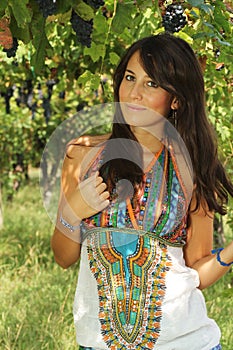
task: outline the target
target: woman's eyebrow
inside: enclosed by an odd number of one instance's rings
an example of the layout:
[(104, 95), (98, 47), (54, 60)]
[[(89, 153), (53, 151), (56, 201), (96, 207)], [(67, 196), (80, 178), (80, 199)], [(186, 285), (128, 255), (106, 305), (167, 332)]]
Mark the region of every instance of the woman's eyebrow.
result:
[[(136, 75), (133, 71), (127, 68), (127, 69), (124, 71), (129, 73), (135, 75)], [(149, 75), (145, 74), (145, 78), (150, 78)]]
[(130, 73), (135, 75), (135, 73), (129, 69), (126, 69), (126, 72)]

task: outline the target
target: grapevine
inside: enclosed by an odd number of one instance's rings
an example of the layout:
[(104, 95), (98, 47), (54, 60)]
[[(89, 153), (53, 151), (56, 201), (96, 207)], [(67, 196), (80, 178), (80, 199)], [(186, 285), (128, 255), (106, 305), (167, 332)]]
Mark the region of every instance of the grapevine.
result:
[(162, 23), (166, 31), (171, 32), (171, 33), (178, 32), (185, 26), (187, 22), (186, 17), (183, 10), (182, 5), (177, 3), (174, 3), (167, 6), (165, 13), (163, 16), (163, 20)]
[(47, 17), (56, 13), (57, 8), (56, 4), (56, 0), (36, 0), (39, 6), (39, 8), (43, 15), (43, 17), (47, 18)]
[(3, 49), (4, 52), (6, 52), (8, 58), (14, 57), (16, 56), (16, 52), (18, 47), (18, 42), (17, 38), (13, 37), (13, 43), (11, 48), (9, 49)]
[(71, 20), (72, 27), (76, 34), (77, 40), (79, 42), (83, 45), (87, 47), (90, 47), (91, 45), (91, 36), (93, 29), (93, 20), (91, 19), (90, 21), (86, 21), (83, 19), (73, 10), (72, 12), (70, 22)]
[(84, 0), (85, 3), (89, 5), (95, 9), (99, 9), (99, 7), (104, 6), (105, 2), (106, 1), (100, 0)]

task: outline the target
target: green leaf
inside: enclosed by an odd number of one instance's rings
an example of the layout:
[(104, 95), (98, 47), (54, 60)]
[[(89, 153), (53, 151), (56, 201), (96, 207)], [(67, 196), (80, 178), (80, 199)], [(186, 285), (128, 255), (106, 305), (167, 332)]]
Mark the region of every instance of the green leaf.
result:
[(73, 7), (74, 9), (79, 16), (86, 21), (89, 21), (94, 18), (94, 11), (90, 6), (83, 2), (82, 2)]
[(14, 16), (11, 16), (10, 28), (12, 35), (18, 39), (22, 40), (25, 44), (29, 43), (31, 39), (30, 31), (30, 27), (27, 23), (24, 28), (19, 27)]
[(230, 22), (225, 20), (227, 19), (226, 18), (221, 11), (217, 11), (217, 9), (214, 13), (214, 20), (217, 25), (221, 28), (225, 30), (224, 31), (228, 33), (229, 31), (229, 34), (231, 29)]
[(197, 12), (193, 10), (191, 10), (189, 14), (193, 17), (195, 18), (199, 18), (199, 14), (197, 14)]
[(161, 27), (159, 28), (154, 31), (153, 30), (153, 35), (157, 35), (161, 33), (165, 32), (165, 31), (164, 27)]
[(187, 42), (191, 45), (193, 44), (193, 38), (191, 37), (186, 33), (182, 31), (178, 32), (180, 33), (174, 34), (174, 35), (179, 37), (186, 41)]
[(193, 34), (193, 36), (192, 36), (194, 40), (202, 38), (211, 38), (215, 35), (212, 33), (203, 32), (200, 32)]
[(126, 27), (131, 27), (133, 24), (133, 20), (132, 15), (133, 9), (135, 12), (135, 6), (130, 4), (118, 3), (115, 17), (113, 18), (112, 25), (112, 30), (120, 34), (123, 32)]
[[(97, 13), (95, 16), (94, 21), (94, 29), (97, 35), (101, 34), (104, 40), (108, 31), (108, 26), (107, 22), (105, 18), (101, 13)], [(105, 35), (103, 35), (104, 33)]]
[(105, 53), (105, 45), (101, 44), (96, 45), (96, 43), (92, 41), (91, 47), (89, 48), (85, 47), (84, 52), (85, 55), (89, 55), (91, 58), (93, 62), (99, 61), (97, 60), (101, 57), (103, 57), (104, 59)]
[(36, 74), (40, 74), (44, 66), (45, 59), (46, 55), (46, 49), (47, 51), (51, 47), (46, 35), (45, 30), (45, 20), (43, 17), (35, 18), (32, 24), (32, 30), (33, 38), (32, 43), (35, 49), (35, 53), (32, 55), (31, 64)]
[(214, 27), (211, 23), (203, 21), (203, 25), (204, 25), (209, 28), (214, 32), (215, 28)]
[[(57, 14), (59, 15), (53, 16), (55, 17), (55, 21), (56, 19), (59, 23), (60, 24), (63, 26), (67, 23), (69, 23), (71, 15), (71, 9), (70, 11), (62, 13)], [(51, 20), (54, 22), (54, 19)], [(63, 29), (61, 26), (61, 30)]]
[[(138, 0), (136, 3), (137, 6), (139, 7), (141, 12), (145, 11), (146, 9), (151, 8), (152, 4), (152, 1), (150, 0)], [(158, 8), (158, 1), (154, 1), (153, 8), (153, 10), (157, 10)]]
[(94, 90), (98, 89), (100, 82), (100, 76), (94, 74), (87, 70), (78, 78), (78, 83), (82, 85), (84, 91), (86, 92), (90, 92), (90, 90)]
[(7, 7), (8, 1), (6, 0), (1, 0), (0, 3), (0, 16), (2, 17), (4, 15), (6, 7)]
[(189, 0), (188, 2), (193, 6), (191, 7), (195, 7), (199, 8), (200, 6), (204, 5), (204, 0)]
[(114, 65), (117, 65), (120, 59), (120, 57), (114, 52), (110, 52), (109, 56), (110, 58), (110, 63)]
[(62, 0), (58, 0), (56, 1), (57, 13), (62, 14), (60, 13), (64, 13), (70, 10), (71, 10), (72, 4), (72, 0), (65, 0), (67, 1)]
[(213, 15), (214, 7), (208, 4), (204, 4), (200, 6), (200, 10), (201, 9), (205, 12), (210, 15)]
[(15, 18), (19, 27), (23, 27), (28, 23), (30, 23), (32, 16), (32, 12), (31, 10), (27, 5), (29, 1), (30, 0), (9, 0), (9, 5), (11, 8)]

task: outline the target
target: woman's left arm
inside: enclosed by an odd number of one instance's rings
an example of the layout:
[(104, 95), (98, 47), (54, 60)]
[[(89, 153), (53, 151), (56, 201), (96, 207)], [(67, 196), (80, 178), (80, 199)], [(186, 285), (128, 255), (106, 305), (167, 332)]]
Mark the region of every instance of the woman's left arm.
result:
[[(199, 288), (202, 289), (206, 288), (214, 283), (224, 275), (231, 267), (223, 266), (217, 261), (216, 255), (211, 253), (213, 246), (213, 221), (214, 215), (209, 211), (206, 212), (202, 206), (196, 212), (190, 212), (190, 225), (188, 229), (188, 236), (187, 243), (184, 248), (184, 254), (186, 265), (194, 269), (198, 272), (200, 280)], [(220, 252), (220, 259), (227, 264), (233, 261), (233, 242), (232, 242)], [(192, 202), (191, 209), (194, 205)]]

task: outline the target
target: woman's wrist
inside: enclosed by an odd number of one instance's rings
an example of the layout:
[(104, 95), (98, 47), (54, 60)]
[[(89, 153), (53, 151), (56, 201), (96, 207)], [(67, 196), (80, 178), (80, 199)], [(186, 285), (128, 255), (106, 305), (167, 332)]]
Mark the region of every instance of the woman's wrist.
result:
[(211, 254), (216, 254), (216, 258), (219, 264), (224, 267), (230, 267), (232, 264), (233, 266), (232, 249), (230, 249), (230, 247), (231, 245), (233, 249), (233, 245), (232, 244), (225, 248), (220, 247), (211, 251), (213, 253)]
[(74, 225), (71, 224), (62, 217), (62, 215), (60, 215), (60, 222), (64, 227), (68, 229), (72, 232), (73, 232), (80, 229), (80, 226), (81, 220), (76, 220), (76, 224)]
[(60, 206), (60, 209), (58, 213), (57, 221), (56, 226), (59, 231), (66, 236), (72, 240), (79, 243), (81, 242), (80, 231), (80, 224), (82, 220), (82, 219), (77, 216), (77, 215), (68, 203), (63, 201)]

